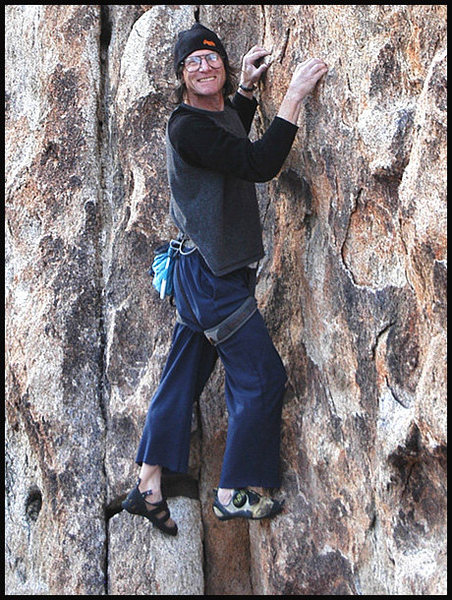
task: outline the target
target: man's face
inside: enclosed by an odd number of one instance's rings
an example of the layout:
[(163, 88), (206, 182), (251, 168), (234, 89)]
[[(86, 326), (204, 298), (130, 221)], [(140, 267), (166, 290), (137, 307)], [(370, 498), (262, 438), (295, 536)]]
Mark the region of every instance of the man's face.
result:
[(214, 54), (219, 57), (213, 68), (213, 61), (210, 65), (205, 58), (203, 58), (198, 70), (190, 71), (184, 65), (183, 76), (187, 90), (188, 98), (192, 94), (205, 97), (221, 94), (226, 81), (226, 74), (224, 64), (221, 58), (217, 53), (212, 52), (212, 50), (199, 50), (192, 53), (187, 57), (186, 61), (192, 57), (204, 57)]

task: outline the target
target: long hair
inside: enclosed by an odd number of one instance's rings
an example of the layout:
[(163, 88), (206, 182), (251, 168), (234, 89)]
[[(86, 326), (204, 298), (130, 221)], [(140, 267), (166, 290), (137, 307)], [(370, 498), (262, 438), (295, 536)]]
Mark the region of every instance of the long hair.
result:
[[(225, 84), (222, 91), (225, 99), (235, 92), (237, 88), (237, 69), (231, 66), (227, 57), (222, 54), (220, 54), (224, 64), (226, 77)], [(172, 91), (172, 96), (174, 103), (178, 105), (183, 102), (186, 91), (186, 86), (183, 77), (183, 63), (180, 63), (177, 68), (176, 75), (178, 83), (177, 87)]]

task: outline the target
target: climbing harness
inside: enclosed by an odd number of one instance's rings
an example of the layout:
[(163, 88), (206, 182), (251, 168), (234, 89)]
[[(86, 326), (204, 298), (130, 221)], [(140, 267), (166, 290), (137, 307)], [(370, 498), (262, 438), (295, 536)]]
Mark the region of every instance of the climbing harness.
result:
[[(215, 346), (227, 340), (243, 326), (254, 314), (257, 310), (257, 303), (254, 296), (249, 296), (232, 314), (216, 325), (203, 331), (204, 334), (210, 343)], [(198, 320), (192, 309), (191, 305), (180, 279), (178, 272), (176, 270), (176, 275), (179, 288), (189, 311), (194, 322), (198, 324)], [(178, 323), (190, 327), (184, 320), (176, 309), (176, 319)]]
[[(183, 256), (189, 255), (197, 249), (193, 242), (184, 234), (180, 234), (179, 239), (173, 239), (168, 243), (158, 248), (155, 252), (155, 257), (149, 272), (153, 279), (152, 285), (159, 293), (161, 299), (174, 296), (174, 284), (173, 280), (175, 263), (179, 254)], [(243, 326), (254, 314), (257, 310), (257, 303), (254, 296), (249, 296), (234, 312), (221, 322), (203, 332), (210, 343), (215, 346), (227, 340)], [(194, 321), (198, 321), (192, 310), (190, 303), (183, 287), (178, 277), (179, 288)], [(176, 310), (176, 319), (180, 324), (187, 325)]]

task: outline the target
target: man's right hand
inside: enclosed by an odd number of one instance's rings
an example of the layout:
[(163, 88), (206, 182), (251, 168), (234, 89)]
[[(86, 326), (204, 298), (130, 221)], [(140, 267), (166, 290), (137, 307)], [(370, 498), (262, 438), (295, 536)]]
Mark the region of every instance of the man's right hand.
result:
[(240, 81), (240, 83), (246, 87), (250, 87), (258, 82), (263, 73), (268, 69), (270, 63), (263, 63), (259, 64), (262, 59), (271, 54), (272, 53), (260, 46), (255, 45), (243, 57)]

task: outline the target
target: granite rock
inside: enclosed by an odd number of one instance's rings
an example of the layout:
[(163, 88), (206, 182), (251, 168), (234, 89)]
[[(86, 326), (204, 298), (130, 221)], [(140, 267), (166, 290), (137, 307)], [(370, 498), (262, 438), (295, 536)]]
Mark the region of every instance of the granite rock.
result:
[[(8, 595), (124, 594), (259, 595), (442, 595), (446, 589), (446, 379), (447, 257), (446, 216), (447, 50), (445, 5), (11, 5), (6, 7), (6, 585)], [(185, 477), (164, 477), (164, 487), (181, 534), (166, 539), (148, 523), (120, 511), (121, 501), (136, 479), (135, 453), (148, 408), (170, 345), (175, 309), (158, 299), (148, 274), (154, 248), (176, 232), (169, 218), (164, 142), (173, 86), (172, 47), (177, 33), (197, 20), (220, 33), (234, 65), (255, 42), (273, 49), (273, 63), (258, 88), (259, 105), (250, 138), (257, 139), (272, 122), (296, 64), (313, 55), (325, 59), (329, 73), (304, 103), (295, 143), (278, 177), (257, 187), (267, 253), (259, 268), (257, 303), (286, 366), (290, 384), (283, 411), (280, 497), (286, 497), (286, 511), (272, 521), (219, 523), (211, 513), (212, 493), (220, 472), (227, 418), (223, 394), (223, 370), (219, 363), (193, 413), (191, 465)]]

